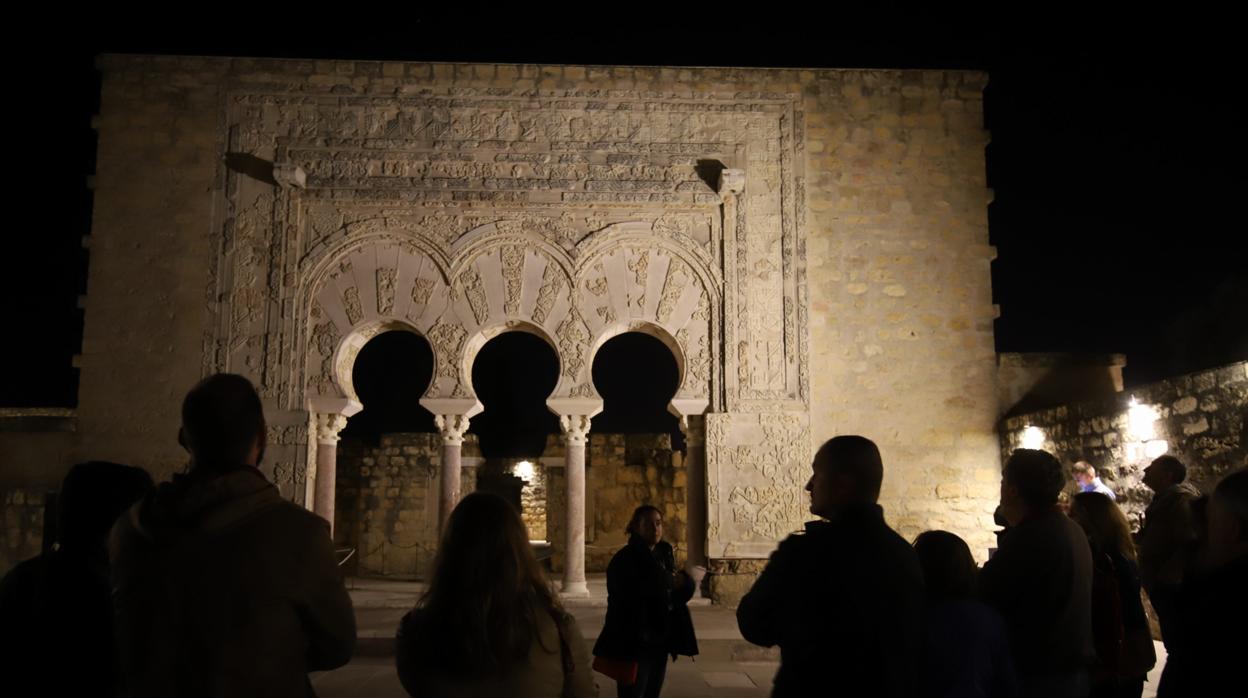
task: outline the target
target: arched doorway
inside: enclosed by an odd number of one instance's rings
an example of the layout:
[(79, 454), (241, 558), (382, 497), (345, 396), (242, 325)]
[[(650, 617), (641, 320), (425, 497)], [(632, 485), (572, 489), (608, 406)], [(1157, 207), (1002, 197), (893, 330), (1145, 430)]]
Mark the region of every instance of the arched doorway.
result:
[(351, 367), (352, 386), (363, 408), (348, 419), (338, 444), (335, 522), (336, 543), (345, 550), (355, 550), (345, 567), (353, 574), (405, 578), (421, 577), (428, 571), (437, 542), (437, 485), (434, 464), (441, 447), (433, 416), (418, 401), (434, 376), (434, 359), (429, 343), (421, 336), (404, 328), (384, 332), (366, 341)]
[(544, 552), (548, 535), (546, 475), (540, 460), (551, 436), (559, 433), (558, 419), (545, 405), (558, 380), (559, 360), (553, 349), (543, 338), (525, 331), (510, 331), (501, 334), (488, 341), (475, 356), (471, 371), (473, 389), (484, 410), (472, 419), (470, 431), (478, 436), (483, 460), (476, 473), (475, 490), (493, 492), (512, 502), (520, 510), (531, 539), (542, 546), (538, 552)]

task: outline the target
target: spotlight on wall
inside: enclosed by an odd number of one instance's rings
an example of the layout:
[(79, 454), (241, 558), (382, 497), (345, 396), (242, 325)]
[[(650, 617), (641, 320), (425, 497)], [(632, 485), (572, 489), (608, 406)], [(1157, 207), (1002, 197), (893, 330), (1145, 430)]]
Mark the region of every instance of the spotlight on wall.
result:
[(1134, 396), (1130, 400), (1128, 412), (1128, 429), (1133, 441), (1148, 442), (1155, 438), (1155, 423), (1160, 416), (1154, 407), (1139, 403)]
[(532, 481), (535, 476), (535, 469), (534, 464), (530, 461), (524, 460), (516, 463), (513, 468), (513, 474), (528, 483)]
[(1168, 452), (1168, 441), (1164, 440), (1152, 440), (1144, 443), (1144, 453), (1147, 459), (1154, 459)]
[(1024, 430), (1022, 434), (1021, 441), (1022, 448), (1027, 449), (1040, 450), (1044, 445), (1046, 440), (1046, 436), (1043, 430), (1033, 425), (1028, 425)]

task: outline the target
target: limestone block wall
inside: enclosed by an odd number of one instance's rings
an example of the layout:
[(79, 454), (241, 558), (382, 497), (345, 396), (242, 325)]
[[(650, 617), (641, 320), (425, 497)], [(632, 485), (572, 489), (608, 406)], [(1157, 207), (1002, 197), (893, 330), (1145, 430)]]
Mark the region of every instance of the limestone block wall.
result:
[[(356, 548), (356, 554), (350, 568), (356, 575), (406, 578), (427, 577), (437, 548), (438, 524), (438, 500), (442, 443), (439, 435), (430, 433), (383, 434), (375, 447), (350, 437), (339, 441), (335, 535), (338, 546)], [(474, 491), (476, 468), (465, 463), (461, 481), (464, 493)], [(462, 447), (465, 460), (480, 458), (475, 435), (468, 434)]]
[[(682, 565), (687, 553), (687, 471), (681, 454), (672, 450), (669, 434), (598, 434), (590, 433), (586, 456), (586, 544), (585, 563), (587, 572), (604, 572), (611, 558), (627, 541), (625, 530), (634, 508), (642, 504), (655, 504), (664, 514), (665, 529), (664, 538), (673, 545), (678, 560)], [(553, 435), (549, 440), (542, 459), (547, 465), (548, 531), (552, 545), (552, 569), (562, 571), (564, 538), (563, 521), (566, 510), (566, 484), (562, 468), (557, 465), (563, 459), (563, 444)]]
[(1210, 492), (1220, 477), (1235, 468), (1248, 466), (1248, 443), (1244, 443), (1246, 414), (1248, 410), (1248, 361), (1231, 365), (1178, 377), (1128, 390), (1118, 395), (1094, 401), (1078, 402), (1008, 418), (1002, 426), (1001, 445), (1003, 460), (1014, 448), (1039, 446), (1055, 454), (1066, 466), (1083, 459), (1093, 465), (1106, 485), (1113, 489), (1133, 524), (1138, 524), (1153, 494), (1142, 483), (1142, 471), (1154, 457), (1168, 452), (1187, 464), (1190, 480), (1205, 492)]
[[(259, 385), (271, 425), (284, 431), (266, 458), (266, 472), (291, 499), (303, 501), (307, 479), (307, 398), (349, 377), (352, 353), (386, 323), (403, 322), (430, 336), (438, 362), (436, 389), (468, 401), (471, 347), (512, 321), (541, 326), (561, 356), (560, 388), (571, 399), (593, 398), (585, 375), (600, 337), (644, 322), (659, 327), (683, 358), (682, 396), (707, 403), (708, 537), (715, 560), (759, 560), (808, 516), (802, 491), (813, 447), (835, 434), (859, 433), (878, 441), (885, 460), (884, 507), (889, 521), (907, 538), (927, 528), (948, 528), (986, 550), (999, 470), (987, 217), (981, 73), (957, 71), (836, 70), (431, 64), (106, 55), (104, 59), (96, 202), (86, 305), (78, 434), (72, 449), (40, 476), (56, 482), (75, 459), (104, 458), (147, 466), (159, 480), (184, 462), (176, 441), (178, 400), (195, 379), (214, 370), (240, 371)], [(603, 269), (575, 261), (592, 253)]]
[(548, 540), (547, 483), (546, 468), (538, 461), (533, 463), (533, 473), (526, 481), (521, 494), (522, 518), (529, 533), (530, 540)]

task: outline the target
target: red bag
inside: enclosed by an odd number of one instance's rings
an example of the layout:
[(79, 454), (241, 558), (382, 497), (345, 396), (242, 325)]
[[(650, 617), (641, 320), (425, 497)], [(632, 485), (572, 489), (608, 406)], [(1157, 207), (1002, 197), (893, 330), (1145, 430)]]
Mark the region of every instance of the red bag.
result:
[(618, 660), (595, 656), (591, 667), (596, 671), (605, 675), (623, 685), (632, 685), (636, 683), (638, 670), (638, 662), (627, 660)]

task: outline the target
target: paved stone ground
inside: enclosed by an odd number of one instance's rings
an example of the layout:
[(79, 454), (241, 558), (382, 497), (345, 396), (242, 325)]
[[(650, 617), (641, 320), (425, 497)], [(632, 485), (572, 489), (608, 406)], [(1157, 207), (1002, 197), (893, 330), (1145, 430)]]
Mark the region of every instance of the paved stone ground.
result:
[[(666, 698), (761, 698), (768, 695), (778, 663), (774, 653), (749, 645), (740, 637), (732, 610), (696, 601), (690, 606), (702, 653), (694, 662), (685, 657), (669, 666), (663, 693)], [(400, 618), (414, 603), (423, 587), (417, 583), (369, 580), (351, 580), (352, 596), (356, 604), (360, 640), (356, 658), (348, 665), (335, 671), (313, 674), (313, 686), (321, 698), (401, 698), (405, 696), (394, 669), (392, 640)], [(566, 602), (591, 645), (601, 629), (605, 614), (605, 577), (595, 574), (588, 579), (591, 593), (588, 599), (570, 599)], [(1145, 686), (1143, 698), (1153, 698), (1165, 657), (1161, 643), (1156, 643), (1159, 661)], [(615, 696), (614, 682), (595, 674), (601, 698)]]

